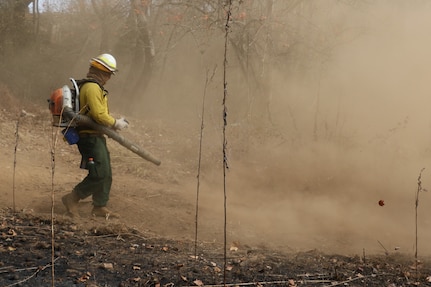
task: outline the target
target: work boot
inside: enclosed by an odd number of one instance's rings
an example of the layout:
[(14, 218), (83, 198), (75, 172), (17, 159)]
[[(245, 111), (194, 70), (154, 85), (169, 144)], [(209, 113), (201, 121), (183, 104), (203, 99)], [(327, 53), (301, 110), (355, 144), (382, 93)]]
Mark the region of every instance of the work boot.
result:
[(107, 219), (112, 218), (119, 218), (120, 216), (120, 215), (109, 210), (108, 208), (104, 207), (98, 207), (94, 206), (92, 210), (92, 215), (98, 217), (103, 217)]
[(62, 197), (62, 201), (65, 206), (67, 210), (67, 215), (73, 218), (79, 217), (78, 206), (79, 201), (80, 199), (78, 195), (73, 191), (72, 192)]

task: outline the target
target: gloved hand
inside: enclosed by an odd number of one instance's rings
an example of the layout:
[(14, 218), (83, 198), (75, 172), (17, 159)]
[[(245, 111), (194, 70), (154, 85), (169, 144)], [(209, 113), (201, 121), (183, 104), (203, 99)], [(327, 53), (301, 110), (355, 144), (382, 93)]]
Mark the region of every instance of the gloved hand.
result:
[(129, 123), (124, 117), (120, 117), (122, 118), (116, 119), (114, 126), (114, 129), (119, 130), (121, 130), (128, 127)]

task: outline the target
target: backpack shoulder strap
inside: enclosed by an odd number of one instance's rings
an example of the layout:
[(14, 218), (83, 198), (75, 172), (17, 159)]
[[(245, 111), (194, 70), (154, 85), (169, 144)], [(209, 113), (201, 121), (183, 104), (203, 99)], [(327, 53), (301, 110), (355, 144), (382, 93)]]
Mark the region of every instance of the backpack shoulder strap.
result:
[(99, 84), (96, 80), (89, 78), (84, 78), (86, 79), (75, 80), (76, 83), (79, 88), (80, 88), (86, 83), (90, 82), (98, 84), (101, 89), (104, 90), (104, 87)]

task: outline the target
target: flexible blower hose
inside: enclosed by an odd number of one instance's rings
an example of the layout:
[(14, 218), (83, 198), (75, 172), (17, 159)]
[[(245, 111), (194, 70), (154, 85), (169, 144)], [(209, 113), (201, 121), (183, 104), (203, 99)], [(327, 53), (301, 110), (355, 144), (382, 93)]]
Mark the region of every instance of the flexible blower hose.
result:
[(120, 144), (144, 159), (149, 161), (159, 166), (162, 162), (156, 158), (150, 153), (139, 146), (131, 142), (118, 133), (114, 130), (108, 127), (101, 125), (97, 123), (88, 116), (79, 114), (74, 112), (70, 106), (65, 105), (63, 108), (63, 112), (62, 114), (65, 119), (78, 126), (85, 126), (90, 128), (101, 132), (116, 141)]

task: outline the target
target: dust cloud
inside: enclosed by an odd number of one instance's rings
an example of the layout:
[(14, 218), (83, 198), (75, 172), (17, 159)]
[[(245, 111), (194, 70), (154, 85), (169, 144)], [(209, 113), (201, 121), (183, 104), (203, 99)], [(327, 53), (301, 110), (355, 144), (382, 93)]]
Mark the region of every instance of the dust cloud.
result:
[[(275, 133), (258, 131), (247, 126), (238, 115), (245, 107), (229, 105), (236, 100), (228, 101), (230, 125), (228, 125), (229, 167), (227, 175), (228, 237), (230, 241), (259, 243), (288, 250), (315, 249), (340, 253), (353, 253), (414, 252), (415, 234), (415, 199), (422, 167), (422, 187), (426, 189), (431, 185), (430, 121), (431, 89), (430, 82), (431, 70), (430, 5), (414, 5), (415, 1), (393, 4), (389, 0), (358, 8), (353, 6), (339, 17), (351, 27), (360, 27), (361, 31), (333, 48), (331, 59), (320, 66), (321, 72), (305, 81), (290, 81), (286, 75), (274, 73), (270, 109)], [(175, 101), (171, 110), (159, 102), (156, 109), (180, 121), (193, 123), (190, 129), (196, 131), (193, 140), (198, 140), (200, 104), (205, 79), (202, 59), (187, 62), (187, 71), (199, 71), (177, 79), (172, 88), (185, 92), (177, 98), (165, 90), (161, 94), (170, 94)], [(201, 232), (209, 237), (213, 229), (222, 228), (223, 191), (222, 186), (222, 163), (204, 163), (201, 193)], [(221, 148), (221, 125), (219, 121), (221, 106), (221, 81), (215, 81), (209, 89), (207, 124), (204, 136), (208, 139), (204, 151), (210, 146)], [(422, 191), (419, 195), (418, 217), (419, 253), (423, 255), (431, 251), (425, 243), (431, 240), (431, 223), (430, 216), (431, 194)], [(235, 72), (233, 67), (228, 72), (228, 82), (234, 99), (240, 92), (231, 81)], [(385, 206), (378, 206), (378, 200), (384, 200)], [(221, 159), (221, 151), (214, 153)], [(222, 60), (214, 55), (214, 61)], [(176, 63), (171, 63), (174, 72)], [(318, 137), (313, 137), (317, 128)]]
[[(260, 244), (290, 251), (313, 249), (339, 253), (353, 253), (414, 252), (415, 236), (415, 202), (418, 186), (418, 179), (422, 169), (422, 187), (426, 189), (431, 187), (430, 85), (431, 69), (430, 4), (420, 1), (363, 1), (362, 5), (347, 5), (322, 18), (315, 26), (323, 30), (339, 30), (340, 37), (330, 49), (330, 57), (320, 60), (308, 75), (286, 75), (273, 68), (269, 108), (271, 121), (249, 121), (250, 99), (236, 58), (230, 46), (227, 76), (229, 93), (227, 102), (228, 110), (227, 140), (229, 167), (226, 176), (228, 219), (228, 240), (246, 244)], [(127, 85), (126, 63), (121, 61), (124, 55), (118, 54), (120, 72), (107, 84), (113, 112), (159, 121), (161, 127), (166, 124), (177, 126), (180, 137), (188, 138), (189, 147), (175, 145), (176, 153), (188, 162), (197, 157), (201, 124), (203, 95), (206, 95), (201, 176), (199, 232), (202, 240), (222, 240), (223, 218), (222, 128), (223, 64), (223, 34), (207, 42), (201, 54), (193, 39), (179, 43), (166, 59), (167, 65), (146, 92), (134, 91), (143, 103), (128, 103), (128, 95), (122, 95), (122, 86)], [(422, 191), (419, 195), (418, 217), (419, 255), (430, 254), (431, 248), (424, 243), (431, 241), (431, 193)], [(90, 50), (75, 63), (73, 75), (68, 70), (54, 77), (59, 80), (52, 87), (60, 86), (68, 76), (85, 76), (88, 59), (98, 53)], [(195, 194), (195, 174), (191, 174), (182, 193), (194, 203)], [(118, 110), (119, 103), (126, 103), (123, 110)], [(385, 206), (378, 206), (378, 200), (384, 200)], [(214, 71), (215, 77), (205, 84)], [(357, 3), (362, 1), (338, 1)]]

